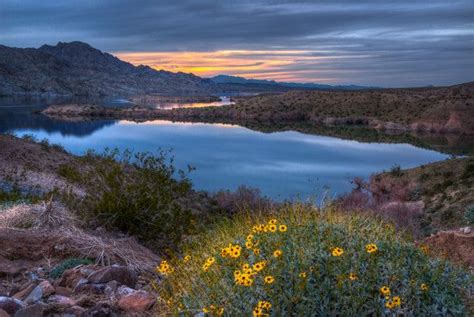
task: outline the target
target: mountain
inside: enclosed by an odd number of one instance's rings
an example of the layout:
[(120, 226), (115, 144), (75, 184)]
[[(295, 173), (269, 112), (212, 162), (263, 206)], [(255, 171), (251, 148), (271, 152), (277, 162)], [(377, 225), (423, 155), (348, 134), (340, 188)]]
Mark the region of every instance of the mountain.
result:
[(279, 86), (284, 87), (298, 89), (304, 89), (327, 90), (350, 90), (371, 89), (378, 88), (376, 87), (372, 87), (352, 85), (336, 85), (336, 86), (324, 84), (306, 83), (283, 82), (279, 82), (271, 80), (248, 79), (241, 77), (237, 76), (221, 75), (217, 75), (217, 76), (210, 78), (214, 83), (221, 84), (237, 84), (246, 85), (250, 84), (255, 85)]
[(82, 95), (89, 96), (112, 95), (162, 94), (175, 95), (199, 95), (212, 93), (220, 90), (219, 86), (210, 80), (201, 78), (192, 74), (174, 73), (162, 70), (158, 71), (143, 65), (137, 67), (92, 47), (88, 44), (76, 41), (68, 43), (59, 42), (56, 46), (44, 45), (37, 49), (33, 48), (13, 48), (0, 45), (0, 95)]

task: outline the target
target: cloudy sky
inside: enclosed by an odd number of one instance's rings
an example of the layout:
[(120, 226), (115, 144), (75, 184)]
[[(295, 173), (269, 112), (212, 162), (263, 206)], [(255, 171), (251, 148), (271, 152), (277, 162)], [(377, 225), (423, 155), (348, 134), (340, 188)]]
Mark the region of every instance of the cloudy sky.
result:
[(43, 44), (80, 40), (136, 64), (146, 64), (159, 69), (190, 72), (203, 76), (219, 74), (233, 74), (247, 77), (290, 81), (341, 84), (348, 83), (391, 87), (452, 84), (474, 80), (474, 0), (468, 0), (399, 0), (329, 0), (325, 1), (205, 0), (132, 0), (82, 0), (78, 1), (42, 0), (0, 0), (0, 44), (18, 47), (37, 47)]

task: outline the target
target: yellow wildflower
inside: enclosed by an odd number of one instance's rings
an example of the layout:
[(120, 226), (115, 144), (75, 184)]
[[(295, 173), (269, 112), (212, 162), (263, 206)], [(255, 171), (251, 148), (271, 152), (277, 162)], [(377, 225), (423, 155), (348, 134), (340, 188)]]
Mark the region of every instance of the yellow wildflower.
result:
[(427, 284), (423, 283), (420, 285), (420, 290), (425, 291), (427, 291), (429, 288)]
[(387, 300), (386, 304), (385, 302), (385, 307), (389, 309), (393, 309), (395, 306), (392, 300)]
[(184, 262), (187, 262), (191, 260), (191, 256), (190, 255), (186, 255), (183, 259)]
[(202, 309), (203, 314), (204, 313), (209, 313), (209, 309), (205, 307)]
[(252, 249), (253, 245), (254, 244), (250, 241), (247, 241), (245, 244), (245, 245), (247, 249)]
[(400, 306), (401, 304), (401, 298), (398, 296), (394, 296), (392, 299), (394, 306)]
[(365, 246), (367, 252), (370, 253), (376, 252), (377, 250), (377, 246), (374, 244), (368, 244), (367, 246), (366, 244), (366, 248)]
[(259, 262), (258, 262), (253, 265), (253, 269), (257, 272), (261, 271), (265, 267), (266, 263), (265, 261), (261, 261)]
[(269, 222), (270, 225), (276, 225), (277, 224), (277, 220), (275, 219), (271, 219)]
[(252, 241), (254, 237), (252, 234), (249, 234), (246, 238), (247, 241)]
[(271, 308), (272, 306), (270, 302), (266, 301), (259, 301), (257, 307), (263, 309), (267, 309), (267, 310)]
[(357, 274), (352, 272), (349, 274), (349, 279), (352, 281), (359, 279), (358, 278)]
[(209, 257), (206, 261), (206, 263), (209, 263), (210, 265), (214, 263), (215, 262), (215, 258), (213, 257)]
[(265, 276), (264, 281), (266, 284), (272, 284), (274, 281), (274, 277), (269, 275), (270, 276)]
[(166, 275), (174, 272), (174, 269), (170, 266), (166, 260), (164, 260), (159, 264), (161, 265), (157, 266), (155, 270), (159, 273)]
[(259, 255), (260, 253), (260, 249), (258, 248), (254, 248), (253, 251), (255, 255)]
[(287, 226), (282, 224), (282, 225), (279, 226), (279, 231), (282, 232), (286, 232), (287, 230)]
[(301, 272), (299, 275), (300, 278), (306, 278), (307, 274), (306, 276), (306, 272)]
[(268, 226), (268, 230), (271, 232), (276, 232), (277, 230), (277, 226), (273, 224), (272, 224)]
[(385, 296), (390, 295), (390, 291), (389, 287), (385, 286), (384, 286), (380, 288), (380, 292)]
[(282, 255), (282, 251), (278, 249), (273, 252), (273, 256), (276, 258), (280, 257)]
[(342, 248), (338, 247), (334, 247), (332, 250), (332, 256), (338, 257), (342, 255), (344, 252), (344, 250)]
[(259, 317), (263, 316), (263, 310), (260, 308), (254, 308), (253, 312), (253, 316), (255, 317)]

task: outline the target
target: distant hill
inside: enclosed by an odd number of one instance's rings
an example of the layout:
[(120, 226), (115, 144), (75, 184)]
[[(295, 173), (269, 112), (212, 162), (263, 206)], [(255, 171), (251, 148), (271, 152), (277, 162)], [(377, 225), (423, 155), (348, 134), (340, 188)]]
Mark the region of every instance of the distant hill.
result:
[(88, 44), (76, 41), (68, 43), (59, 42), (56, 46), (44, 45), (37, 49), (33, 48), (13, 48), (0, 45), (0, 95), (42, 95), (46, 94), (59, 95), (83, 95), (87, 96), (110, 95), (163, 94), (176, 95), (199, 95), (212, 93), (220, 90), (219, 86), (210, 80), (201, 78), (192, 74), (176, 73), (155, 70), (147, 66), (135, 66), (92, 47)]
[(239, 84), (243, 85), (250, 84), (266, 85), (271, 86), (279, 86), (297, 89), (303, 89), (326, 90), (350, 90), (371, 89), (378, 88), (376, 87), (372, 87), (352, 85), (335, 85), (308, 83), (280, 82), (269, 80), (248, 79), (241, 77), (237, 76), (221, 75), (217, 75), (217, 76), (210, 78), (213, 82), (220, 84)]

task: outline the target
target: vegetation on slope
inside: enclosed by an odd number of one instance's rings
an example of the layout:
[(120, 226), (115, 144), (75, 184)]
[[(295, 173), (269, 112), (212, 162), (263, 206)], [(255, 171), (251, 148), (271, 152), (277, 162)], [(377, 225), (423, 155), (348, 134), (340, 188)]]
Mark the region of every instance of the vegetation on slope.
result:
[(342, 213), (329, 206), (321, 209), (306, 205), (292, 204), (280, 208), (278, 212), (272, 215), (253, 214), (222, 222), (213, 230), (204, 231), (185, 248), (184, 256), (161, 262), (157, 269), (164, 279), (155, 286), (164, 297), (171, 313), (193, 315), (201, 311), (212, 315), (297, 316), (320, 315), (358, 316), (365, 315), (462, 315), (464, 311), (461, 293), (471, 278), (446, 262), (430, 258), (425, 248), (420, 248), (407, 241), (390, 226), (373, 217)]
[(470, 225), (465, 215), (474, 204), (474, 157), (447, 160), (433, 163), (408, 170), (395, 170), (372, 177), (370, 184), (370, 192), (378, 202), (383, 203), (397, 200), (403, 202), (412, 202), (421, 201), (423, 206), (423, 212), (418, 215), (420, 230), (426, 235), (441, 230), (461, 227)]

